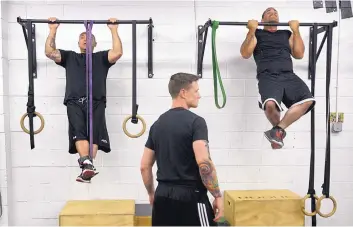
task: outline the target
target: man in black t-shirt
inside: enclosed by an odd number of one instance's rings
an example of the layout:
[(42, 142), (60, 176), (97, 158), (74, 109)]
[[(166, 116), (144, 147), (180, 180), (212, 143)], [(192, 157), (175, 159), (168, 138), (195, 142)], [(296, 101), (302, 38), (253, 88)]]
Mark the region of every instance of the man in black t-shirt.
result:
[[(78, 43), (81, 53), (77, 53), (73, 51), (58, 49), (56, 47), (55, 40), (57, 29), (60, 24), (49, 24), (50, 33), (46, 41), (45, 49), (45, 53), (47, 57), (66, 69), (66, 89), (65, 93), (64, 104), (67, 108), (67, 113), (69, 124), (69, 153), (74, 154), (78, 153), (80, 157), (78, 160), (82, 173), (75, 179), (79, 182), (90, 182), (91, 178), (99, 173), (93, 165), (93, 162), (99, 149), (107, 153), (111, 151), (110, 146), (109, 137), (106, 126), (105, 114), (106, 102), (106, 80), (109, 69), (122, 55), (122, 45), (117, 32), (118, 25), (109, 24), (108, 26), (111, 31), (113, 39), (113, 48), (109, 50), (101, 51), (92, 54), (92, 58), (93, 114), (93, 157), (89, 157), (88, 111), (87, 106), (88, 104), (86, 74), (86, 32), (80, 34)], [(94, 36), (92, 33), (92, 49), (98, 45)], [(49, 18), (49, 21), (55, 22), (57, 18)], [(110, 19), (114, 23), (117, 19)]]
[[(214, 226), (219, 218), (223, 216), (223, 199), (219, 186), (215, 167), (210, 157), (208, 142), (208, 132), (207, 125), (204, 119), (188, 109), (198, 107), (199, 98), (198, 77), (194, 75), (185, 73), (178, 73), (171, 76), (169, 84), (169, 91), (173, 101), (172, 108), (161, 115), (151, 126), (141, 162), (141, 173), (149, 198), (150, 203), (153, 207), (152, 216), (152, 226)], [(154, 186), (152, 170), (155, 160), (157, 163), (157, 177), (158, 185), (155, 192)], [(215, 199), (212, 208), (207, 195), (208, 190)], [(217, 210), (218, 214), (214, 214)]]
[[(289, 25), (292, 31), (286, 30), (277, 30), (277, 26), (264, 26), (264, 29), (257, 29), (259, 23), (255, 20), (250, 20), (247, 26), (249, 30), (240, 50), (242, 57), (248, 59), (253, 54), (257, 67), (257, 74), (259, 94), (259, 107), (264, 110), (267, 117), (274, 127), (264, 133), (266, 138), (271, 142), (272, 148), (277, 149), (284, 147), (283, 139), (286, 135), (285, 129), (315, 107), (315, 100), (308, 87), (301, 78), (298, 77), (293, 71), (292, 57), (296, 59), (303, 59), (305, 47), (299, 31), (299, 22), (295, 20), (289, 21)], [(262, 18), (262, 22), (278, 23), (279, 19), (277, 10), (271, 7), (264, 11)], [(282, 102), (288, 109), (282, 120), (280, 120), (280, 112), (283, 111), (281, 104)]]

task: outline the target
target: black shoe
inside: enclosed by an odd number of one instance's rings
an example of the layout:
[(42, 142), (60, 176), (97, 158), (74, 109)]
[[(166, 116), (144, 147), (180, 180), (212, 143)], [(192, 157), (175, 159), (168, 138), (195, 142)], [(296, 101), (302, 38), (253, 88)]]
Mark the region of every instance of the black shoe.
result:
[(77, 182), (86, 183), (91, 183), (91, 180), (89, 179), (85, 179), (82, 174), (82, 172), (76, 179)]
[(82, 174), (81, 172), (82, 177), (86, 180), (90, 180), (92, 177), (96, 175), (95, 168), (90, 160), (86, 159), (88, 160), (85, 160), (82, 164)]
[(266, 131), (264, 134), (265, 136), (271, 144), (273, 149), (279, 149), (283, 147), (284, 146), (283, 139), (285, 138), (286, 134), (285, 130), (279, 127), (275, 127), (270, 130)]

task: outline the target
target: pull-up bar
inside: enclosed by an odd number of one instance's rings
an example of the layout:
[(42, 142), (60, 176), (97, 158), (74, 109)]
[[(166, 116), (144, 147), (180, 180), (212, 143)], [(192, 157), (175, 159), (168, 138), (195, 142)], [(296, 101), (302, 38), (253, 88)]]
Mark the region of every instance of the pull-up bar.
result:
[[(149, 24), (152, 22), (149, 20), (134, 20), (136, 21), (130, 20), (120, 20), (116, 22), (112, 22), (107, 20), (90, 20), (93, 21), (93, 24), (131, 24), (134, 22), (136, 22), (136, 24)], [(34, 23), (50, 23), (69, 24), (83, 24), (84, 22), (84, 20), (57, 20), (54, 22), (48, 21), (50, 20), (40, 19), (30, 19), (31, 22)], [(25, 23), (29, 20), (26, 19), (22, 19), (19, 17), (17, 17), (17, 22), (20, 23)]]
[[(80, 24), (84, 25), (86, 21), (84, 20), (57, 20), (53, 22), (46, 19), (21, 19), (21, 17), (17, 17), (17, 21), (22, 27), (28, 51), (28, 66), (29, 80), (28, 93), (27, 112), (21, 117), (20, 124), (23, 131), (30, 135), (30, 141), (31, 149), (35, 148), (34, 141), (34, 134), (40, 133), (44, 127), (44, 120), (41, 114), (35, 111), (36, 108), (34, 104), (34, 79), (37, 78), (36, 49), (35, 24), (40, 23), (55, 24), (53, 23), (64, 24)], [(136, 24), (147, 24), (148, 30), (148, 78), (153, 78), (153, 66), (152, 62), (153, 58), (152, 52), (153, 44), (153, 35), (152, 30), (154, 26), (152, 18), (148, 20), (120, 20), (116, 22), (112, 22), (108, 20), (92, 20), (93, 24), (132, 24), (132, 99), (132, 113), (124, 122), (123, 128), (126, 135), (133, 138), (136, 138), (142, 135), (145, 131), (145, 121), (137, 114), (138, 106), (136, 102), (137, 78), (136, 61), (137, 57), (136, 48)], [(132, 135), (126, 131), (126, 123), (130, 118), (132, 123), (137, 124), (139, 118), (142, 123), (142, 129), (140, 133), (136, 135)], [(33, 117), (39, 116), (42, 124), (38, 130), (34, 131), (33, 126)], [(24, 125), (24, 119), (28, 116), (29, 120), (29, 131)]]
[[(204, 53), (206, 44), (208, 29), (213, 23), (214, 22), (210, 19), (203, 25), (199, 25), (198, 28), (198, 53), (197, 70), (197, 74), (201, 77), (202, 77), (203, 61)], [(317, 34), (327, 31), (332, 28), (337, 26), (337, 21), (335, 21), (328, 23), (329, 22), (324, 23), (320, 22), (309, 22), (299, 23), (299, 26), (306, 27), (310, 27), (311, 30), (314, 26), (318, 28), (317, 30)], [(247, 26), (248, 22), (243, 22), (221, 21), (217, 21), (218, 26), (219, 25), (232, 26)], [(268, 22), (258, 22), (259, 27), (260, 26), (289, 26), (289, 22), (270, 23)], [(319, 53), (320, 53), (322, 46), (322, 44), (320, 50), (319, 48)]]
[[(289, 26), (289, 23), (287, 22), (274, 23), (264, 22), (258, 22), (258, 25), (261, 26)], [(219, 22), (219, 25), (234, 25), (245, 26), (249, 23), (247, 22), (226, 22), (228, 21), (222, 22), (223, 21)], [(322, 26), (328, 26), (333, 24), (331, 23), (299, 23), (299, 26), (315, 26), (313, 25)]]

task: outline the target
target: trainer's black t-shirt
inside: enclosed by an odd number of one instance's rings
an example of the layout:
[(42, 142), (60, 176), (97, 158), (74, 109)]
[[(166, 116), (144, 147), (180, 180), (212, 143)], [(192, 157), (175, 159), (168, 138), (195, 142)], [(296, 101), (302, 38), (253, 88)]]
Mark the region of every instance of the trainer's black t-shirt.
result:
[(292, 71), (293, 67), (291, 55), (291, 50), (289, 42), (289, 39), (292, 33), (288, 30), (279, 30), (272, 32), (266, 30), (260, 29), (256, 29), (255, 35), (257, 40), (257, 44), (254, 50), (253, 56), (257, 65), (257, 74), (266, 71), (271, 72), (275, 72)]
[[(77, 53), (73, 51), (70, 51), (59, 49), (61, 56), (61, 62), (56, 64), (61, 66), (66, 69), (66, 89), (65, 93), (64, 104), (71, 100), (79, 99), (83, 97), (87, 97), (86, 60), (86, 53)], [(104, 51), (100, 51), (92, 54), (92, 74), (93, 100), (100, 101), (106, 101), (106, 80), (108, 73), (110, 67), (115, 64), (108, 61), (108, 50)]]
[(208, 141), (208, 131), (206, 122), (203, 118), (188, 110), (183, 108), (172, 108), (160, 116), (156, 122), (151, 126), (148, 138), (145, 146), (150, 149), (154, 150), (157, 164), (157, 181), (178, 185), (185, 185), (195, 187), (201, 191), (207, 191), (206, 187), (203, 184), (200, 176), (199, 169), (195, 157), (193, 149), (193, 142), (197, 140), (203, 140)]

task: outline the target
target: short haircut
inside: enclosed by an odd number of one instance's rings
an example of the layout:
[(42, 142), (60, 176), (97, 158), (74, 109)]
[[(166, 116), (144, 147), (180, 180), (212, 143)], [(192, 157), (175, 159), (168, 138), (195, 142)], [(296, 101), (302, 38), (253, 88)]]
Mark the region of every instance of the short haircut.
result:
[(277, 13), (277, 10), (273, 7), (269, 7), (263, 12), (262, 16), (262, 20), (263, 19), (266, 12), (271, 9), (275, 10)]
[(168, 87), (169, 88), (169, 92), (172, 98), (176, 98), (178, 95), (181, 89), (188, 89), (190, 85), (194, 82), (199, 80), (199, 77), (193, 74), (179, 72), (171, 76)]
[[(91, 33), (91, 37), (93, 42), (96, 42), (96, 38), (95, 38), (94, 34)], [(85, 34), (86, 35), (87, 35), (86, 32), (82, 32), (79, 36), (80, 37)], [(87, 36), (87, 38), (88, 38), (88, 37)]]

